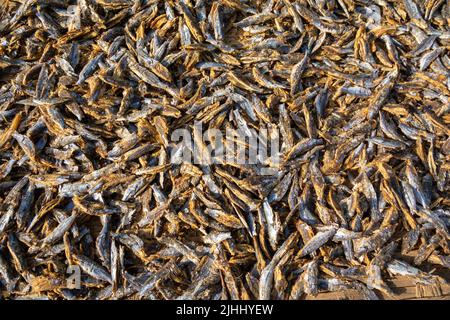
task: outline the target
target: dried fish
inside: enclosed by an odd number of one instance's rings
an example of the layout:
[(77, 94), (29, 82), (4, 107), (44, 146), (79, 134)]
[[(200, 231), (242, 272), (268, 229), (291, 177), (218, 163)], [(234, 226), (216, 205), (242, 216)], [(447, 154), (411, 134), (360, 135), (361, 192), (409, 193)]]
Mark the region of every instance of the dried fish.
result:
[(389, 280), (398, 275), (416, 283), (418, 297), (427, 285), (436, 296), (444, 293), (443, 282), (448, 281), (450, 178), (450, 113), (449, 1), (256, 0), (192, 1), (73, 0), (65, 1), (2, 1), (0, 16), (0, 299), (301, 299), (328, 291), (356, 290), (364, 299), (397, 298)]

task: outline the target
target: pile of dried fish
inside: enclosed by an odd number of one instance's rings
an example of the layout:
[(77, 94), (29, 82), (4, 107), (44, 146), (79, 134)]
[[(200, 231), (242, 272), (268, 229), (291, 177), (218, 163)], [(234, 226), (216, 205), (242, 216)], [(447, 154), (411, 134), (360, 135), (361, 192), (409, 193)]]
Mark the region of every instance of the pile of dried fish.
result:
[[(218, 0), (4, 0), (0, 7), (0, 298), (13, 299), (300, 299), (323, 292), (355, 289), (368, 299), (396, 296), (388, 279), (400, 275), (410, 278), (421, 289), (431, 287), (437, 296), (447, 279), (432, 272), (435, 268), (449, 269), (450, 182), (450, 0)], [(259, 133), (264, 126), (279, 132), (281, 162), (237, 163), (225, 160), (206, 165), (172, 160), (178, 154), (171, 134), (181, 128), (192, 134), (201, 154), (207, 146), (200, 139), (205, 130)]]

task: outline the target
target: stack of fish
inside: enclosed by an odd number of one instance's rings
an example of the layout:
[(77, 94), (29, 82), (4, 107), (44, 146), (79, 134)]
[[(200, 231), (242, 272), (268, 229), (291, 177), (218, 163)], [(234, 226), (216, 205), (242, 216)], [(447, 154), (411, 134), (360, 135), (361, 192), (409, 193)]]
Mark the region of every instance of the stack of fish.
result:
[[(449, 268), (450, 184), (450, 1), (442, 0), (5, 0), (0, 3), (0, 298), (15, 299), (300, 299), (320, 293), (354, 289), (368, 299), (397, 296), (388, 280), (401, 274), (417, 284), (419, 297), (427, 286), (438, 296), (447, 279), (431, 271)], [(171, 138), (179, 128), (192, 134), (201, 154), (207, 149), (200, 136), (208, 130), (258, 133), (268, 126), (280, 134), (279, 162), (238, 163), (225, 160), (204, 164), (175, 161), (177, 144)], [(249, 144), (240, 138), (218, 142)]]

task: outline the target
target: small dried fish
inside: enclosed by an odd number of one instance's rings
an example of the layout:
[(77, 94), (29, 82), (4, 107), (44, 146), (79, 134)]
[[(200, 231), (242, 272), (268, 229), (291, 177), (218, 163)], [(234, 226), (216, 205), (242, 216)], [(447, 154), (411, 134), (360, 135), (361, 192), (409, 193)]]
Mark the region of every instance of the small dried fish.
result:
[(222, 0), (138, 1), (131, 0), (25, 1), (0, 1), (0, 299), (278, 299), (304, 299), (330, 292), (353, 290), (363, 299), (397, 298), (397, 291), (389, 287), (393, 277), (400, 276), (415, 284), (419, 298), (427, 286), (435, 296), (448, 294), (450, 196), (450, 111), (449, 0), (359, 1)]

